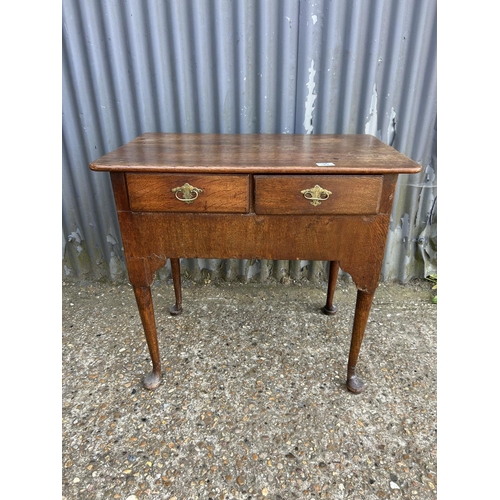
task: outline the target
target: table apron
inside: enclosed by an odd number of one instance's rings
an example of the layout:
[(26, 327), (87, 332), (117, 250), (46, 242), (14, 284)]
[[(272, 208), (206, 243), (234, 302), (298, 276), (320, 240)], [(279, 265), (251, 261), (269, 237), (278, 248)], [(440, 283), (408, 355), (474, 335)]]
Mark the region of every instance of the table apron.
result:
[(161, 268), (161, 262), (171, 258), (268, 259), (292, 260), (340, 261), (342, 269), (351, 274), (359, 288), (373, 288), (378, 280), (384, 253), (389, 221), (389, 214), (362, 216), (294, 216), (242, 214), (201, 214), (137, 213), (127, 212), (118, 212), (127, 259), (146, 259), (159, 261), (153, 267)]

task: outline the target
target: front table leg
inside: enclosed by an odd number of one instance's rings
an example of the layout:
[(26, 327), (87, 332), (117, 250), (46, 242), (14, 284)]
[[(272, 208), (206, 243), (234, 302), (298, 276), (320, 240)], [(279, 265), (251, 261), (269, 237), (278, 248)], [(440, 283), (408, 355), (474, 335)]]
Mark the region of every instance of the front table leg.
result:
[(364, 385), (362, 381), (358, 377), (355, 371), (359, 353), (369, 315), (374, 293), (375, 292), (369, 293), (362, 290), (358, 290), (354, 320), (348, 364), (347, 375), (347, 389), (354, 393), (359, 393), (363, 391)]
[(145, 287), (141, 287), (133, 286), (134, 291), (149, 350), (153, 367), (152, 371), (144, 378), (143, 383), (144, 387), (151, 390), (156, 388), (160, 385), (161, 379), (161, 366), (159, 348), (156, 329), (155, 320), (151, 290), (149, 286)]

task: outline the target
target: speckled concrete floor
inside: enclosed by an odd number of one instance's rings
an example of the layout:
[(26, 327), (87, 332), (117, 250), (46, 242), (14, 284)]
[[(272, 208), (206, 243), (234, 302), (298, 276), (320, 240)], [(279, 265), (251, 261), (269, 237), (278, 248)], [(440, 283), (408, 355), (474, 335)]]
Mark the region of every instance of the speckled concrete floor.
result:
[(334, 317), (321, 314), (327, 284), (295, 283), (238, 283), (184, 284), (184, 313), (173, 318), (168, 311), (174, 300), (171, 283), (155, 283), (153, 290), (163, 367), (163, 383), (155, 392), (142, 389), (141, 378), (151, 366), (131, 286), (127, 285), (63, 283), (62, 495), (66, 499), (301, 499), (314, 498), (367, 500), (385, 498), (436, 499), (436, 307), (431, 301), (430, 283), (419, 282), (409, 285), (381, 284), (377, 290), (358, 365), (358, 373), (367, 385), (361, 396), (347, 392), (344, 383), (356, 292), (353, 284), (339, 279), (335, 300), (339, 311)]

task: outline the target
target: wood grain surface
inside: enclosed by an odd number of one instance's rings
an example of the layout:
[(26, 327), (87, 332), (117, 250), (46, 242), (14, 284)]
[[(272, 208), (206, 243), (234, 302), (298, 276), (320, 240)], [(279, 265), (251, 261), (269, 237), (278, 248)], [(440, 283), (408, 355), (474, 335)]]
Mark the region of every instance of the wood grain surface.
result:
[(177, 134), (147, 133), (92, 162), (90, 168), (97, 171), (186, 172), (213, 173), (261, 173), (358, 174), (415, 173), (421, 171), (421, 166), (406, 156), (371, 135), (314, 135), (270, 134)]
[[(303, 175), (255, 175), (255, 213), (262, 214), (377, 214), (383, 182), (383, 176), (369, 175), (362, 176), (350, 175), (321, 176)], [(303, 192), (315, 187), (319, 186), (329, 192), (328, 198), (312, 203)]]

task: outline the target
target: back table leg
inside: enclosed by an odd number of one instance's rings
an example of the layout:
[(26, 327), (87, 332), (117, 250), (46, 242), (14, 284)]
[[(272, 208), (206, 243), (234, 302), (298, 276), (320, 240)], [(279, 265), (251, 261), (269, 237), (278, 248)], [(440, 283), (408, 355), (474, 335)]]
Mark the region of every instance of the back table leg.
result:
[(176, 259), (170, 258), (172, 273), (174, 288), (175, 297), (176, 301), (175, 305), (170, 308), (170, 314), (175, 316), (182, 313), (182, 291), (181, 286), (180, 263), (180, 259)]
[(339, 261), (331, 261), (330, 264), (328, 285), (327, 298), (326, 304), (323, 308), (323, 312), (328, 315), (334, 315), (337, 311), (337, 307), (333, 303), (333, 298), (336, 286), (337, 279), (339, 270)]
[(144, 378), (143, 383), (144, 387), (151, 390), (156, 388), (160, 385), (161, 379), (161, 366), (159, 348), (154, 313), (151, 291), (149, 286), (143, 287), (133, 286), (134, 292), (136, 299), (147, 342), (152, 362), (153, 368), (151, 372)]

